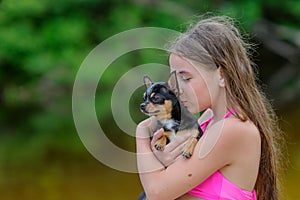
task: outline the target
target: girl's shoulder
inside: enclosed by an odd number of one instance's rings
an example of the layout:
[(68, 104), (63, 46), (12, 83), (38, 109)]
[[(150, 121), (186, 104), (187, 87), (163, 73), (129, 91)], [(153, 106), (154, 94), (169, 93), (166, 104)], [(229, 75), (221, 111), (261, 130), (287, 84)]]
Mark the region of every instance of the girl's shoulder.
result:
[(253, 187), (258, 170), (261, 152), (261, 143), (260, 134), (258, 128), (250, 121), (246, 121), (244, 122), (236, 118), (227, 118), (222, 121), (222, 128), (220, 136), (216, 146), (217, 151), (215, 155), (220, 158), (221, 157), (225, 157), (224, 165), (221, 169), (222, 174), (230, 180), (241, 188), (245, 188), (250, 191)]
[(227, 144), (233, 148), (237, 147), (238, 148), (242, 147), (251, 146), (251, 147), (255, 146), (259, 147), (261, 142), (260, 133), (258, 129), (253, 122), (249, 121), (241, 121), (240, 119), (234, 118), (227, 118), (222, 120), (221, 121), (221, 131), (222, 133), (220, 139), (223, 143)]
[(233, 156), (238, 152), (248, 151), (252, 151), (251, 149), (260, 149), (260, 135), (258, 130), (256, 126), (252, 122), (248, 121), (244, 122), (236, 118), (226, 118), (215, 123), (210, 127), (207, 130), (202, 140), (199, 145), (201, 147), (202, 155), (206, 155), (210, 152), (213, 151), (221, 155), (226, 152), (227, 158), (231, 152)]
[(247, 137), (260, 138), (260, 134), (258, 128), (253, 122), (249, 120), (245, 121), (241, 121), (240, 119), (231, 117), (233, 118), (228, 118), (224, 119), (224, 132), (228, 132), (239, 137)]

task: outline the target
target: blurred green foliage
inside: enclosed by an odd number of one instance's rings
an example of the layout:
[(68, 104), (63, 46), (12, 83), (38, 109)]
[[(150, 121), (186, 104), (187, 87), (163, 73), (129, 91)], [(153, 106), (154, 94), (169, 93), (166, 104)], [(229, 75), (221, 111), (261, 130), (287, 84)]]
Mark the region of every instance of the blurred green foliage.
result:
[[(239, 26), (245, 32), (251, 32), (254, 25), (261, 20), (268, 20), (275, 24), (293, 28), (297, 31), (300, 27), (300, 3), (296, 0), (277, 1), (271, 0), (264, 1), (254, 0), (213, 0), (193, 0), (189, 1), (181, 0), (174, 1), (168, 0), (68, 0), (2, 0), (0, 4), (0, 154), (1, 178), (10, 180), (8, 187), (19, 184), (16, 176), (13, 180), (8, 178), (20, 173), (17, 167), (31, 166), (36, 163), (36, 168), (46, 168), (48, 163), (59, 160), (71, 162), (75, 159), (77, 164), (89, 156), (78, 138), (72, 117), (72, 89), (76, 73), (84, 59), (93, 48), (101, 42), (113, 35), (129, 29), (147, 26), (163, 27), (183, 31), (190, 21), (194, 20), (195, 16), (210, 12), (217, 14), (225, 14), (235, 18), (240, 22)], [(101, 118), (100, 122), (103, 126), (111, 140), (126, 149), (134, 151), (134, 139), (123, 133), (113, 121), (110, 105), (110, 99), (114, 85), (122, 75), (135, 66), (150, 62), (167, 64), (167, 60), (160, 51), (150, 50), (142, 50), (129, 53), (117, 59), (101, 78), (102, 86), (97, 89), (96, 104), (96, 109)], [(143, 89), (139, 89), (131, 100), (131, 113), (136, 122), (145, 117), (139, 112), (138, 107), (140, 101), (139, 97)], [(62, 197), (54, 194), (57, 190), (53, 189), (49, 199), (66, 199), (73, 195)], [(43, 193), (38, 196), (25, 195), (35, 193), (29, 189), (24, 193), (24, 199), (34, 197), (42, 198)], [(270, 60), (269, 65), (263, 66), (272, 72), (274, 63)], [(58, 178), (65, 170), (52, 172)], [(44, 187), (50, 177), (45, 177), (39, 173), (45, 180), (41, 183)], [(7, 199), (15, 197), (12, 193), (5, 192)], [(33, 174), (35, 170), (30, 170), (29, 175), (22, 178), (26, 179)], [(4, 188), (5, 182), (1, 181), (0, 187)], [(93, 198), (102, 193), (97, 193)]]

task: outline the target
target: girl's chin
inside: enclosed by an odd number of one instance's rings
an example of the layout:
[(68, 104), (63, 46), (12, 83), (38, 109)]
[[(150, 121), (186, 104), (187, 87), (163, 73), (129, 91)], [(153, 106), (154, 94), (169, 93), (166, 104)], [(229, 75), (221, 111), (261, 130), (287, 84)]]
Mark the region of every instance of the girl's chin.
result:
[(189, 106), (185, 106), (189, 112), (191, 112), (193, 115), (195, 113), (195, 109), (192, 108), (194, 107)]
[(197, 108), (197, 107), (194, 106), (190, 103), (186, 101), (182, 101), (182, 105), (183, 104), (186, 109), (187, 107), (187, 110), (193, 114), (198, 113), (199, 112)]
[(198, 109), (194, 107), (189, 105), (190, 106), (185, 106), (190, 113), (195, 114), (199, 113)]

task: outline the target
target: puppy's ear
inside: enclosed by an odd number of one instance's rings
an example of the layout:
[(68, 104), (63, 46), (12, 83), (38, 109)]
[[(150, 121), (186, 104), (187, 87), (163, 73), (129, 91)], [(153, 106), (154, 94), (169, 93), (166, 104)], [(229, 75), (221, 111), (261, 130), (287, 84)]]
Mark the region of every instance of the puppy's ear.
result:
[(179, 96), (179, 86), (177, 78), (176, 71), (175, 71), (171, 72), (171, 73), (167, 83), (168, 88), (172, 90), (175, 94), (177, 96)]
[(145, 75), (143, 79), (144, 81), (144, 85), (147, 87), (145, 88), (149, 88), (152, 84), (152, 82), (149, 76)]

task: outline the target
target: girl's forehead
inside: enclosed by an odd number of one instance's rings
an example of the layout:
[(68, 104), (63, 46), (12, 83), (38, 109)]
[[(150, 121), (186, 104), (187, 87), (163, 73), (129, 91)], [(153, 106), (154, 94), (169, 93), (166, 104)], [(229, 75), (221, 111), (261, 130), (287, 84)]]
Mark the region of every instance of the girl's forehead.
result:
[(169, 63), (171, 68), (177, 69), (192, 68), (193, 68), (192, 64), (185, 59), (181, 57), (176, 55), (177, 54), (171, 54), (170, 58), (169, 59)]
[(169, 63), (172, 64), (176, 64), (174, 65), (184, 63), (188, 63), (188, 61), (184, 58), (180, 56), (176, 55), (178, 54), (171, 53), (169, 57)]
[(171, 54), (169, 60), (169, 61), (171, 72), (174, 71), (175, 71), (179, 74), (184, 74), (182, 73), (189, 74), (187, 73), (191, 74), (200, 73), (200, 68), (193, 65), (188, 59), (178, 56), (175, 54)]

